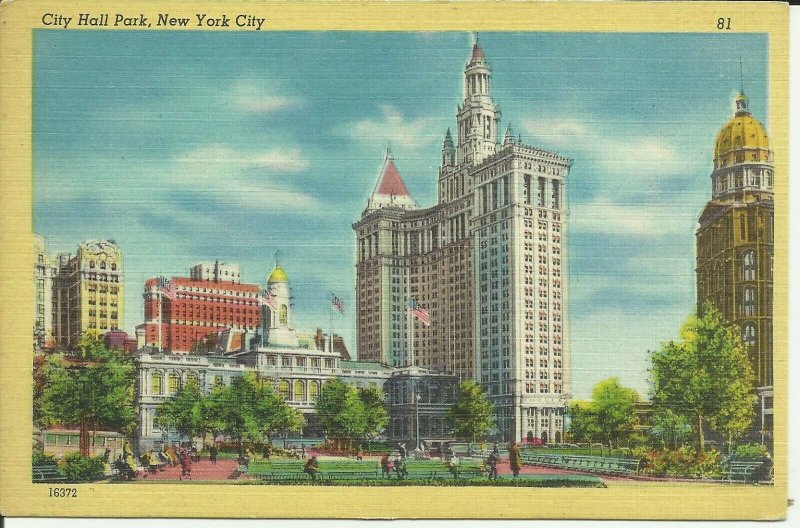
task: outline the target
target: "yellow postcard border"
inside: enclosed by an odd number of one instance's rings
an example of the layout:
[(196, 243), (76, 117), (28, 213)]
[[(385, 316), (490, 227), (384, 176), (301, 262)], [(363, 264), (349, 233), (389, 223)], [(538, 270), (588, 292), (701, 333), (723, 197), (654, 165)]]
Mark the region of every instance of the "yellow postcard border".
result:
[[(788, 194), (788, 9), (787, 3), (739, 2), (467, 2), (204, 2), (176, 1), (102, 2), (18, 0), (0, 3), (0, 257), (0, 283), (4, 302), (0, 306), (0, 514), (20, 516), (352, 518), (498, 518), (783, 519), (787, 508)], [(488, 31), (717, 32), (716, 20), (731, 17), (731, 32), (759, 32), (769, 34), (769, 130), (775, 157), (775, 259), (774, 263), (775, 487), (728, 486), (693, 484), (618, 486), (606, 489), (485, 488), (381, 488), (147, 484), (137, 485), (79, 484), (77, 499), (48, 498), (48, 485), (30, 483), (31, 337), (33, 306), (33, 281), (17, 280), (28, 275), (33, 251), (31, 232), (31, 140), (32, 28), (42, 28), (42, 13), (55, 12), (72, 15), (86, 11), (143, 14), (152, 18), (165, 10), (180, 17), (202, 12), (225, 14), (251, 13), (269, 18), (263, 30)]]

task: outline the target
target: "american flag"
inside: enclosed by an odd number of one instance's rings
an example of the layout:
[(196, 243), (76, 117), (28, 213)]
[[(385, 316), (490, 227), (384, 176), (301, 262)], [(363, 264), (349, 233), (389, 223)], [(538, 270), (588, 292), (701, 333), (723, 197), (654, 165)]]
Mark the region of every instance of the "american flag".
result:
[(335, 310), (339, 312), (340, 314), (344, 314), (345, 312), (345, 307), (343, 301), (334, 294), (332, 294), (331, 307)]
[(430, 326), (431, 322), (430, 314), (427, 309), (419, 305), (414, 299), (409, 302), (409, 307), (411, 311), (412, 316), (416, 318), (422, 322), (426, 326)]
[(278, 304), (276, 299), (274, 295), (270, 292), (266, 291), (263, 296), (259, 300), (260, 304), (268, 306), (273, 310), (278, 310)]
[(167, 279), (162, 279), (158, 291), (163, 295), (172, 300), (176, 300), (176, 290), (175, 286), (173, 282)]

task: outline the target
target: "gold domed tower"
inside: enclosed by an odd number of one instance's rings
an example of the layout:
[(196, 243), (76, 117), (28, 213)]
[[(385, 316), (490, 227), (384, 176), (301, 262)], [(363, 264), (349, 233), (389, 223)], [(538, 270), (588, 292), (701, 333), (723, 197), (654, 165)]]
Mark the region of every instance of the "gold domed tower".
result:
[(726, 319), (738, 326), (749, 353), (757, 381), (757, 391), (760, 397), (761, 416), (755, 425), (760, 431), (772, 431), (771, 399), (773, 378), (772, 329), (772, 296), (774, 232), (773, 154), (769, 147), (769, 139), (764, 127), (750, 112), (746, 95), (742, 92), (735, 98), (735, 114), (722, 128), (717, 136), (711, 177), (712, 197), (701, 214), (696, 232), (697, 284), (697, 303), (699, 312), (707, 302), (714, 305)]

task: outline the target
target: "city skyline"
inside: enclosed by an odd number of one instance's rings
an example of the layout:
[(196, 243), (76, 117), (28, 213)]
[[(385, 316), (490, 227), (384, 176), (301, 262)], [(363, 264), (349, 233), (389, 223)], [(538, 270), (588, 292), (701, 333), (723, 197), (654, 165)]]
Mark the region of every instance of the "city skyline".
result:
[[(352, 222), (360, 215), (381, 165), (384, 146), (391, 143), (398, 168), (414, 199), (423, 206), (434, 204), (441, 142), (461, 95), (461, 74), (473, 36), (466, 34), (320, 34), (221, 35), (117, 34), (98, 58), (98, 35), (36, 32), (34, 111), (34, 230), (47, 238), (49, 252), (68, 251), (85, 238), (114, 238), (123, 250), (126, 291), (126, 331), (143, 321), (141, 294), (146, 277), (180, 275), (195, 262), (218, 259), (242, 264), (242, 281), (264, 285), (277, 249), (298, 297), (297, 328), (327, 327), (331, 290), (344, 299), (348, 314), (333, 326), (354, 349), (355, 314)], [(575, 159), (570, 179), (570, 317), (574, 395), (585, 396), (596, 381), (612, 375), (645, 393), (647, 351), (672, 336), (694, 306), (694, 224), (709, 195), (708, 185), (715, 134), (731, 115), (730, 103), (739, 87), (739, 55), (752, 111), (766, 123), (766, 37), (755, 35), (695, 35), (483, 34), (479, 36), (494, 69), (494, 97), (526, 143), (556, 150)], [(200, 70), (188, 60), (213, 51), (216, 38), (226, 43), (208, 69)], [(238, 52), (261, 62), (266, 73), (237, 69), (231, 63)], [(728, 39), (730, 53), (703, 44), (704, 39)], [(259, 56), (264, 41), (289, 53)], [(605, 54), (616, 66), (607, 71), (590, 61)], [(636, 40), (648, 40), (647, 53), (637, 51)], [(66, 57), (58, 51), (68, 41), (72, 51)], [(671, 273), (663, 274), (665, 258), (672, 263)], [(176, 71), (161, 79), (167, 65)], [(142, 239), (155, 234), (152, 246)]]

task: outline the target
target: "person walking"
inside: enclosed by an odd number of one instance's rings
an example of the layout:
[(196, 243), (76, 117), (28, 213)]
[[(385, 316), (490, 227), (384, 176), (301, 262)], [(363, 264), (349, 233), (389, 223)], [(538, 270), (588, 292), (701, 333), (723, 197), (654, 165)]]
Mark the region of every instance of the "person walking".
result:
[(497, 466), (499, 462), (499, 456), (493, 452), (488, 455), (487, 461), (487, 465), (489, 469), (488, 478), (491, 480), (498, 480), (498, 470)]
[(448, 467), (450, 471), (456, 479), (458, 478), (459, 460), (458, 456), (454, 454), (450, 459), (448, 465)]
[(262, 455), (265, 460), (270, 460), (271, 456), (272, 448), (271, 444), (267, 443), (266, 445), (265, 443), (263, 450)]
[(523, 464), (519, 445), (516, 442), (512, 441), (509, 446), (509, 461), (513, 475), (514, 477), (518, 477), (521, 468)]
[(183, 451), (181, 455), (180, 461), (181, 467), (181, 475), (179, 480), (183, 480), (185, 478), (191, 480), (191, 476), (192, 460), (190, 453)]
[(404, 459), (406, 458), (407, 454), (407, 449), (405, 444), (403, 443), (399, 443), (398, 445), (399, 453), (400, 457)]
[(216, 465), (218, 453), (218, 449), (216, 445), (212, 444), (209, 449), (209, 458), (212, 464)]
[(301, 445), (301, 457), (304, 461), (306, 458), (306, 452), (305, 445)]

